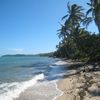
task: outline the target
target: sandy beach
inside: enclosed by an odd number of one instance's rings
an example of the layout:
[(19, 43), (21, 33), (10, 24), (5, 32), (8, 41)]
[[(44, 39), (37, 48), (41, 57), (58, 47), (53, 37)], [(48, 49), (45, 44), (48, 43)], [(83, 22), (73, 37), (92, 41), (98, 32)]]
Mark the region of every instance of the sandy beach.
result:
[(34, 100), (35, 97), (35, 100), (100, 100), (100, 73), (99, 71), (95, 72), (87, 72), (89, 73), (83, 72), (78, 72), (78, 70), (82, 69), (81, 65), (83, 64), (80, 62), (74, 62), (70, 60), (66, 60), (68, 61), (57, 61), (53, 67), (57, 67), (57, 65), (64, 66), (65, 68), (67, 67), (68, 73), (64, 74), (63, 78), (58, 80), (58, 81), (45, 82), (36, 84), (34, 87), (31, 87), (26, 90), (22, 93), (21, 93), (19, 97), (13, 100)]
[(57, 89), (56, 82), (57, 81), (53, 81), (51, 82), (44, 82), (35, 84), (34, 86), (27, 89), (23, 92), (22, 92), (18, 98), (14, 99), (15, 100), (55, 100), (56, 97), (61, 94), (61, 91)]
[[(63, 91), (63, 95), (59, 96), (56, 100), (100, 100), (100, 71), (96, 72), (91, 72), (85, 73), (87, 72), (81, 72), (77, 74), (73, 74), (72, 76), (72, 74), (67, 77), (63, 79), (58, 81), (57, 84), (58, 84), (58, 88), (62, 91)], [(68, 64), (69, 65), (74, 63), (67, 61), (69, 62), (62, 62), (62, 66), (63, 64), (64, 66)], [(72, 73), (78, 72), (77, 71), (75, 68)], [(67, 65), (66, 67), (68, 67)], [(78, 69), (80, 69), (79, 67)], [(71, 69), (70, 71), (72, 71)]]

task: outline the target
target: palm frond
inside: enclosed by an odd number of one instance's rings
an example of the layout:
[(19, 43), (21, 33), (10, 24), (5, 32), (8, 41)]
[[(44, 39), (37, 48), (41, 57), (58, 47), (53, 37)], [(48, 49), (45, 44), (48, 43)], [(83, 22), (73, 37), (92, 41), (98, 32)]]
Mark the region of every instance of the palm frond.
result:
[[(60, 29), (58, 29), (57, 32), (58, 32), (62, 30)], [(57, 34), (58, 34), (59, 33), (57, 33)]]
[(91, 3), (87, 3), (87, 5), (91, 7), (92, 6)]
[(87, 26), (85, 27), (87, 28), (89, 24), (93, 21), (93, 18), (91, 17), (86, 17), (83, 21), (83, 25)]
[(71, 9), (69, 2), (67, 4), (68, 11), (72, 10)]
[(91, 8), (86, 12), (86, 16), (90, 13), (91, 13), (93, 9)]
[(68, 17), (68, 13), (67, 15), (63, 16), (61, 20), (63, 20)]
[(61, 27), (65, 26), (59, 22), (57, 23), (59, 23)]
[(85, 10), (81, 7), (83, 6), (76, 6), (75, 9), (76, 11), (80, 11)]

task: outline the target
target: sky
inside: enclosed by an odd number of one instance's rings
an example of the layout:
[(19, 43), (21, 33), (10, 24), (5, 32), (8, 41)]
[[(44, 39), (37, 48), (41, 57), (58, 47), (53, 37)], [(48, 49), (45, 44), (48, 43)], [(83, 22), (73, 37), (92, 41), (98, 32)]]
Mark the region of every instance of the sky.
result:
[[(55, 51), (56, 49), (56, 45), (58, 44), (59, 40), (58, 36), (57, 35), (57, 31), (60, 27), (59, 23), (57, 22), (61, 22), (61, 18), (67, 13), (67, 6), (66, 6), (68, 1), (71, 3), (69, 4), (76, 3), (77, 3), (83, 6), (84, 6), (85, 9), (88, 9), (86, 2), (89, 0), (0, 0), (0, 55), (7, 54), (24, 54), (22, 53), (29, 54), (34, 54), (48, 52)], [(97, 29), (94, 24), (90, 24), (92, 25), (87, 29), (90, 31), (94, 32), (98, 32)]]

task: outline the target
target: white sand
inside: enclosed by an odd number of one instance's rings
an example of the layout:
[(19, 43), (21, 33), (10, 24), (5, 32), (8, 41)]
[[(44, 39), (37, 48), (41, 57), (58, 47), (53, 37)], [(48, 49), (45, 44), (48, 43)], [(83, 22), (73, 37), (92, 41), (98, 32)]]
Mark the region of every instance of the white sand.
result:
[[(80, 74), (70, 76), (64, 79), (59, 81), (58, 83), (57, 81), (58, 87), (59, 89), (63, 91), (63, 95), (58, 97), (56, 100), (100, 100), (100, 70), (99, 72), (85, 73), (81, 72)], [(69, 64), (69, 61), (68, 63), (64, 62), (62, 62), (62, 65)], [(61, 61), (60, 62), (61, 64)]]
[(55, 100), (53, 99), (62, 93), (62, 92), (56, 88), (56, 81), (53, 81), (49, 82), (44, 82), (38, 83), (32, 87), (29, 88), (22, 93), (21, 94), (18, 98), (14, 99), (15, 100)]

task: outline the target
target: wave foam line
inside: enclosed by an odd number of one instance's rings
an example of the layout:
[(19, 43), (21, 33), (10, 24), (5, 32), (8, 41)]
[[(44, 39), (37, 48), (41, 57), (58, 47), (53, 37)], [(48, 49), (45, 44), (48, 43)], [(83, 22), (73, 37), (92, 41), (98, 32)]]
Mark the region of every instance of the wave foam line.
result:
[[(7, 91), (1, 94), (0, 95), (0, 100), (13, 100), (15, 98), (20, 97), (18, 96), (28, 88), (36, 84), (38, 80), (40, 80), (44, 79), (44, 74), (41, 74), (37, 75), (30, 80), (29, 81), (21, 82), (14, 82), (10, 84), (3, 90)], [(11, 88), (6, 88), (9, 87), (10, 87), (11, 85)], [(7, 84), (6, 82), (5, 84)], [(13, 88), (12, 89), (12, 87), (13, 87)]]
[(59, 91), (60, 94), (54, 97), (52, 100), (56, 100), (56, 99), (64, 94), (64, 92), (59, 89), (57, 83), (59, 80), (58, 80), (55, 82), (56, 90)]

